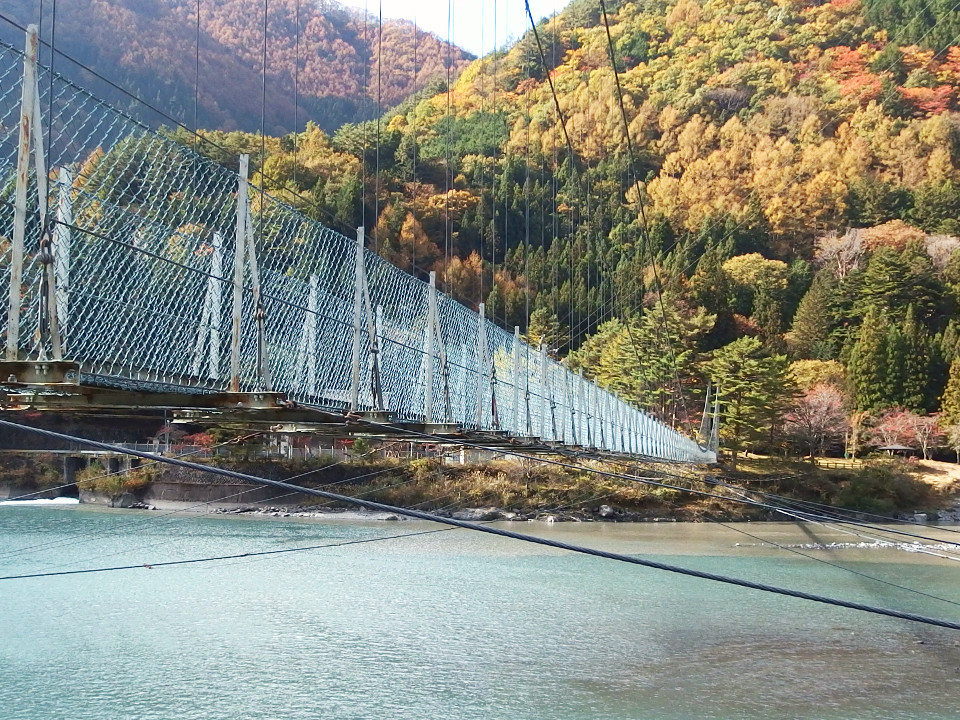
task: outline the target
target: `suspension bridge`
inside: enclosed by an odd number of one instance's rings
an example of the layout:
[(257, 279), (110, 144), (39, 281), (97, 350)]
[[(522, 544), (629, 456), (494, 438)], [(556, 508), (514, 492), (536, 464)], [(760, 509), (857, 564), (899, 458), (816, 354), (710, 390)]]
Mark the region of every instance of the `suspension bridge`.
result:
[(307, 217), (249, 182), (249, 158), (241, 155), (236, 173), (141, 123), (37, 62), (37, 33), (30, 28), (24, 50), (0, 44), (0, 295), (9, 298), (1, 323), (6, 355), (0, 366), (0, 408), (116, 413), (169, 408), (187, 418), (265, 423), (277, 428), (310, 430), (362, 419), (376, 427), (554, 451), (629, 454), (667, 462), (708, 463), (716, 461), (717, 427), (706, 410), (701, 445), (550, 358), (545, 346), (533, 347), (486, 319), (482, 303), (477, 314), (437, 290), (433, 273), (427, 283), (410, 276), (365, 248), (364, 228), (349, 238)]

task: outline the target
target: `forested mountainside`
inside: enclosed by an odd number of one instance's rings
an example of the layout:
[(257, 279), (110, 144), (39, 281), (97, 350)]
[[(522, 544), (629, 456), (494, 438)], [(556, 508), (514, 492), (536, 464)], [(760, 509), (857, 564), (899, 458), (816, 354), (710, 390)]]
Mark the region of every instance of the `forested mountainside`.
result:
[[(193, 127), (195, 99), (199, 100), (198, 122), (201, 127), (251, 131), (260, 129), (263, 45), (263, 3), (249, 0), (200, 0), (199, 87), (197, 83), (197, 0), (72, 0), (58, 3), (55, 34), (57, 48), (188, 125)], [(391, 107), (437, 78), (445, 79), (448, 48), (444, 41), (406, 21), (384, 20), (381, 39), (376, 20), (324, 0), (272, 0), (268, 3), (266, 128), (273, 134), (283, 134), (303, 126), (307, 117), (331, 132), (344, 123), (377, 116), (379, 46), (382, 50), (379, 96), (382, 110)], [(0, 13), (20, 24), (40, 23), (44, 39), (51, 38), (53, 4), (30, 0), (6, 0)], [(136, 110), (129, 98), (82, 75), (71, 63), (59, 58), (56, 67), (119, 106)], [(22, 32), (0, 20), (0, 39), (22, 48)], [(455, 46), (448, 50), (454, 75), (466, 64), (469, 55)]]
[[(318, 218), (345, 228), (366, 225), (371, 249), (422, 277), (436, 269), (441, 286), (470, 307), (486, 301), (488, 315), (509, 328), (516, 325), (570, 365), (673, 423), (694, 427), (708, 380), (721, 392), (726, 446), (779, 445), (787, 438), (809, 452), (829, 450), (849, 434), (852, 443), (915, 443), (927, 450), (948, 428), (960, 446), (960, 361), (956, 315), (960, 292), (960, 195), (958, 185), (960, 55), (958, 15), (943, 2), (892, 3), (888, 0), (655, 0), (608, 4), (611, 42), (623, 92), (622, 110), (598, 2), (576, 0), (556, 18), (543, 21), (512, 46), (472, 62), (448, 91), (412, 97), (374, 123), (347, 124), (329, 136), (316, 127), (269, 142), (266, 173), (270, 190)], [(251, 135), (212, 133), (226, 162), (235, 151), (259, 147)], [(634, 155), (631, 159), (622, 122), (625, 114)], [(548, 80), (556, 87), (561, 124)]]

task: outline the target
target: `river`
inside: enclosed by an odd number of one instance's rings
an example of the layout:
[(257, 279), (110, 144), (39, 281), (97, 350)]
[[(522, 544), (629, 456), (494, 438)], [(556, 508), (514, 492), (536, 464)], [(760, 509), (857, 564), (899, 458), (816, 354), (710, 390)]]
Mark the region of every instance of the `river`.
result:
[[(458, 530), (350, 545), (342, 543), (432, 529), (427, 523), (204, 516), (67, 507), (1, 506), (0, 511), (0, 576), (178, 560), (319, 545), (341, 545), (308, 551), (171, 567), (0, 581), (0, 716), (6, 720), (220, 720), (240, 718), (451, 719), (596, 719), (956, 718), (960, 701), (960, 633)], [(511, 529), (699, 569), (959, 621), (960, 607), (900, 589), (772, 547), (741, 533), (789, 544), (856, 539), (832, 529), (777, 524), (717, 525), (666, 523), (630, 525), (521, 523)], [(809, 550), (822, 559), (929, 594), (960, 601), (960, 562), (892, 549)]]

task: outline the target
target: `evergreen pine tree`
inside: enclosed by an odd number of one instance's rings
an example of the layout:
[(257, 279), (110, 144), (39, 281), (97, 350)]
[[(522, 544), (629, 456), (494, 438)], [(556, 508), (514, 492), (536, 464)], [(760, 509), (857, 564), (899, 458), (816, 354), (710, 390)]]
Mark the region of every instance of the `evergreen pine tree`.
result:
[(917, 320), (913, 305), (908, 308), (902, 331), (903, 351), (903, 366), (901, 404), (908, 409), (920, 412), (928, 410), (931, 404), (927, 393), (930, 382), (931, 346), (925, 329)]
[(941, 405), (942, 418), (944, 426), (956, 425), (960, 424), (960, 358), (955, 358), (950, 366), (949, 373), (949, 377), (943, 395)]
[(797, 258), (790, 262), (787, 279), (788, 283), (782, 299), (782, 312), (784, 320), (788, 321), (794, 317), (800, 302), (811, 286), (814, 275), (811, 264), (801, 258)]
[(542, 343), (547, 345), (547, 352), (555, 357), (560, 348), (566, 345), (569, 339), (569, 335), (565, 328), (561, 326), (557, 317), (550, 309), (542, 306), (535, 309), (530, 316), (526, 337), (527, 342), (536, 348)]
[(940, 343), (941, 354), (943, 359), (947, 364), (951, 364), (958, 354), (958, 343), (960, 343), (960, 335), (955, 320), (951, 318), (948, 323), (942, 334)]
[(901, 253), (890, 247), (882, 247), (874, 252), (863, 274), (863, 283), (857, 299), (854, 303), (854, 311), (864, 315), (867, 308), (874, 306), (883, 309), (894, 319), (904, 318), (908, 305), (913, 305), (918, 318), (923, 321), (935, 317), (942, 294), (942, 285), (936, 277), (931, 261), (921, 244), (909, 243)]
[(874, 307), (870, 307), (865, 316), (858, 337), (851, 350), (847, 368), (854, 399), (858, 410), (873, 410), (891, 406), (886, 394), (887, 366), (887, 347), (886, 316)]
[(829, 342), (830, 311), (834, 282), (832, 274), (828, 272), (820, 272), (815, 277), (809, 289), (800, 302), (787, 338), (787, 343), (793, 357), (799, 359), (830, 359), (832, 354)]
[(871, 409), (907, 405), (905, 382), (908, 350), (906, 339), (900, 327), (895, 324), (887, 324), (884, 342), (884, 374), (879, 385), (880, 395)]
[(929, 344), (929, 357), (926, 393), (927, 402), (926, 406), (929, 411), (937, 411), (939, 404), (939, 400), (944, 392), (951, 363), (945, 359), (939, 343), (932, 340)]
[(782, 318), (780, 292), (771, 289), (764, 285), (760, 285), (756, 292), (754, 303), (754, 310), (753, 317), (759, 328), (759, 336), (765, 347), (773, 353), (783, 352), (784, 346), (782, 331)]
[(716, 348), (727, 344), (736, 338), (736, 331), (730, 299), (732, 292), (729, 278), (721, 266), (725, 258), (723, 250), (719, 248), (710, 248), (700, 259), (695, 273), (689, 283), (693, 299), (696, 304), (704, 307), (707, 312), (717, 317), (713, 328), (704, 340), (703, 345), (706, 349)]
[(586, 339), (579, 348), (568, 355), (566, 364), (572, 371), (583, 370), (584, 374), (590, 379), (596, 378), (600, 367), (601, 355), (604, 349), (618, 337), (624, 330), (624, 326), (620, 319), (615, 318), (600, 325), (595, 334)]
[(733, 451), (735, 461), (736, 452), (752, 440), (768, 440), (774, 423), (793, 393), (793, 386), (786, 372), (786, 355), (766, 356), (761, 343), (757, 338), (743, 337), (717, 350), (708, 366), (708, 373), (720, 393), (721, 415), (720, 427), (725, 446)]
[(722, 309), (729, 313), (730, 299), (732, 291), (729, 279), (722, 267), (724, 259), (720, 251), (714, 248), (709, 248), (703, 255), (698, 262), (696, 271), (690, 281), (690, 286), (693, 298), (697, 304), (702, 306), (710, 313), (719, 313)]

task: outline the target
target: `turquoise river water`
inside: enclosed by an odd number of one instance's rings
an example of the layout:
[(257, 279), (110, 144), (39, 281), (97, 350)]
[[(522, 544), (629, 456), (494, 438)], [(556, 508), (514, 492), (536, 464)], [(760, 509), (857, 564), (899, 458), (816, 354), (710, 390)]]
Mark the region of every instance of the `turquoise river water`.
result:
[[(4, 720), (217, 720), (248, 718), (440, 719), (597, 719), (956, 718), (960, 712), (960, 632), (943, 630), (456, 530), (427, 535), (213, 563), (0, 582), (0, 717)], [(81, 506), (28, 507), (0, 505), (0, 576), (184, 559), (360, 540), (430, 529), (422, 523), (351, 520), (298, 520), (94, 510)], [(723, 526), (673, 523), (630, 525), (521, 523), (512, 529), (715, 572), (960, 621), (960, 606), (908, 592), (768, 546)], [(960, 561), (890, 549), (810, 550), (816, 557), (943, 598), (960, 602)], [(739, 528), (779, 544), (857, 539), (834, 531), (783, 524), (748, 524)], [(945, 530), (924, 529), (950, 539)]]

